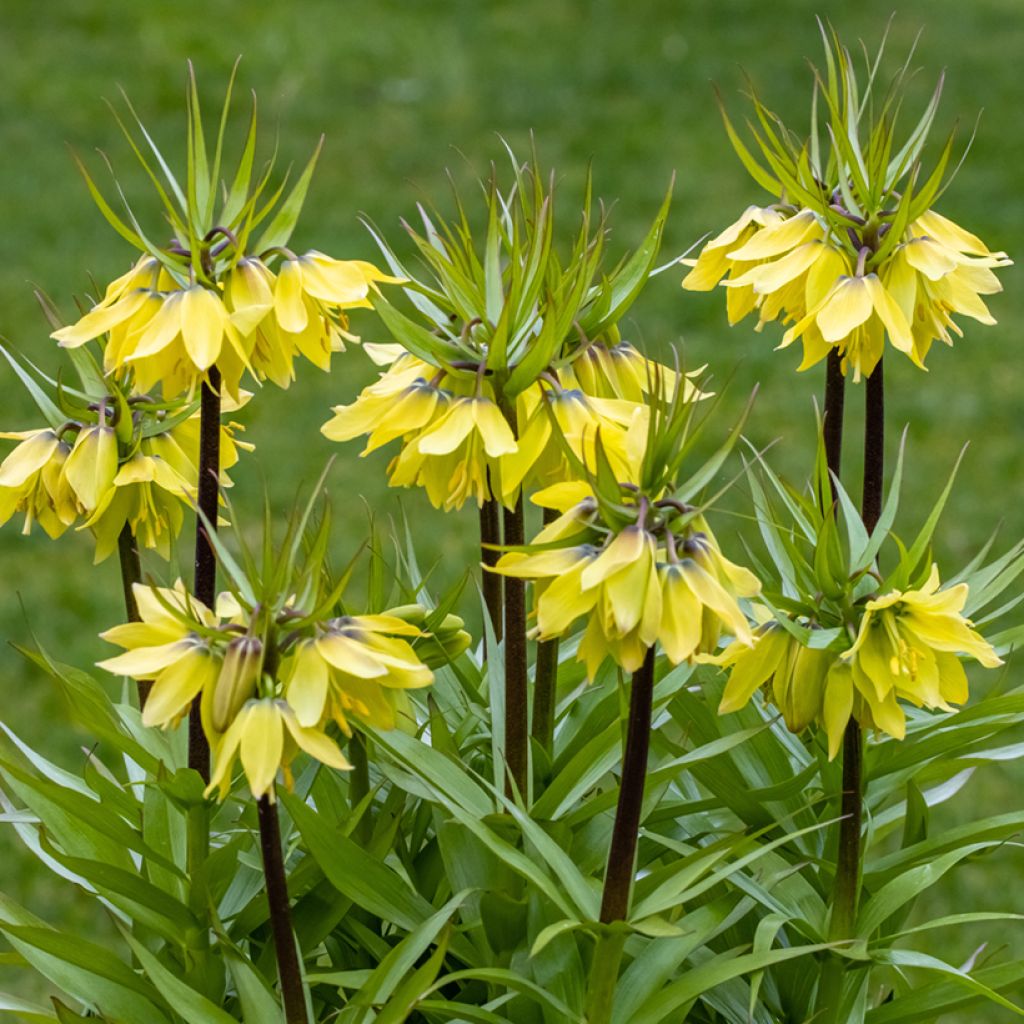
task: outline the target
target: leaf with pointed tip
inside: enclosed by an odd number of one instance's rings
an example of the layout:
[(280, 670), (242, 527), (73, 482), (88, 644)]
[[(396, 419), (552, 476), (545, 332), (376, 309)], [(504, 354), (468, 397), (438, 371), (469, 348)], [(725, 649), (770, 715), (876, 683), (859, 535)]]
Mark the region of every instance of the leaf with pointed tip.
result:
[(259, 253), (271, 248), (284, 246), (288, 244), (301, 212), (316, 165), (324, 144), (324, 138), (321, 137), (310, 159), (292, 190), (282, 204), (254, 248)]

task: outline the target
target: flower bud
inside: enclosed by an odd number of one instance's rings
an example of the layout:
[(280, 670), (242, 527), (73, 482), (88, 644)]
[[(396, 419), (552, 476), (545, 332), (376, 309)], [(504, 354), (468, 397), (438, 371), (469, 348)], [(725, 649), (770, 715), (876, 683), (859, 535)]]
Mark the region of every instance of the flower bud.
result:
[(427, 611), (422, 605), (416, 604), (405, 605), (387, 609), (387, 614), (416, 626), (422, 627), (426, 620)]
[(211, 723), (216, 732), (224, 732), (250, 697), (254, 695), (261, 670), (263, 654), (263, 646), (260, 640), (251, 636), (243, 636), (232, 640), (227, 647), (221, 670), (214, 689), (211, 712)]
[(94, 425), (81, 430), (71, 453), (68, 457), (64, 469), (65, 477), (84, 508), (90, 512), (96, 509), (112, 486), (118, 469), (118, 456), (117, 441), (114, 429), (104, 425)]

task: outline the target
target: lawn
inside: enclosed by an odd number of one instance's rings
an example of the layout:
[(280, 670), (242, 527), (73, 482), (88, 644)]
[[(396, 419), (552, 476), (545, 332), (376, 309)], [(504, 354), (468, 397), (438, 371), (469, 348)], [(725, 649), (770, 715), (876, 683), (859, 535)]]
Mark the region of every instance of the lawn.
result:
[[(217, 104), (235, 58), (241, 53), (240, 84), (257, 91), (268, 140), (277, 132), (282, 159), (302, 162), (323, 131), (327, 139), (297, 245), (318, 247), (336, 256), (374, 258), (374, 245), (357, 217), (364, 212), (405, 252), (400, 223), (425, 199), (447, 208), (446, 167), (462, 180), (504, 157), (499, 135), (524, 152), (533, 133), (542, 162), (558, 169), (565, 215), (592, 165), (596, 190), (611, 206), (612, 250), (637, 243), (675, 173), (674, 200), (666, 232), (666, 260), (733, 219), (746, 204), (764, 199), (732, 155), (713, 101), (712, 81), (738, 111), (745, 69), (770, 105), (792, 122), (803, 121), (810, 79), (804, 58), (819, 54), (815, 14), (833, 17), (848, 40), (862, 35), (873, 49), (890, 15), (891, 3), (719, 2), (520, 0), (516, 3), (371, 0), (300, 0), (286, 4), (142, 5), (121, 0), (58, 0), (32, 5), (6, 0), (0, 37), (0, 334), (41, 365), (54, 366), (53, 347), (31, 291), (47, 291), (70, 316), (74, 296), (122, 271), (131, 255), (94, 208), (66, 150), (69, 144), (102, 170), (94, 146), (109, 154), (129, 195), (145, 195), (145, 185), (106, 105), (123, 86), (150, 129), (172, 152), (181, 153), (185, 60), (192, 58), (208, 105)], [(934, 352), (927, 377), (905, 360), (886, 366), (891, 424), (908, 424), (909, 468), (902, 514), (907, 532), (927, 513), (964, 442), (972, 442), (941, 532), (940, 554), (954, 566), (967, 559), (999, 524), (1004, 545), (1024, 533), (1024, 502), (1014, 499), (1023, 473), (1019, 331), (1024, 319), (1024, 277), (1012, 267), (992, 304), (998, 327), (969, 326), (957, 352)], [(948, 70), (942, 121), (959, 120), (964, 141), (984, 107), (971, 154), (939, 208), (1012, 256), (1024, 234), (1024, 135), (1019, 117), (1019, 61), (1024, 49), (1024, 14), (1015, 0), (907, 0), (893, 21), (889, 44), (895, 61), (924, 29), (916, 54), (922, 98), (940, 69)], [(772, 353), (776, 333), (726, 325), (722, 295), (683, 293), (674, 268), (653, 281), (633, 311), (632, 340), (654, 352), (682, 340), (688, 365), (709, 362), (719, 384), (729, 383), (721, 414), (728, 423), (756, 383), (762, 387), (748, 433), (760, 444), (779, 439), (771, 457), (783, 470), (802, 474), (809, 455), (820, 371), (796, 377), (797, 352)], [(4, 585), (0, 606), (0, 638), (24, 640), (30, 631), (65, 660), (87, 666), (104, 648), (95, 635), (121, 615), (116, 562), (93, 569), (86, 537), (21, 537), (13, 522), (0, 532)], [(356, 350), (337, 359), (330, 377), (305, 367), (290, 391), (267, 393), (244, 421), (260, 455), (235, 473), (236, 518), (254, 525), (265, 486), (282, 506), (338, 451), (317, 432), (331, 405), (348, 400), (374, 373), (368, 359)], [(339, 557), (360, 543), (366, 520), (356, 494), (383, 520), (405, 508), (442, 581), (456, 579), (471, 547), (471, 518), (443, 519), (416, 493), (397, 495), (384, 487), (385, 455), (358, 462), (354, 446), (344, 451), (328, 477), (340, 526)], [(90, 738), (71, 735), (48, 683), (9, 648), (2, 652), (4, 724), (70, 762)], [(1023, 864), (1013, 848), (960, 874), (956, 909), (1005, 908)], [(73, 914), (29, 863), (4, 837), (4, 888), (43, 915)], [(1024, 775), (1012, 766), (988, 772), (947, 816), (1014, 809)], [(8, 372), (0, 405), (0, 430), (34, 426), (31, 407)], [(382, 339), (379, 324), (365, 315), (354, 326), (368, 339)], [(1008, 927), (990, 939), (1021, 949), (1020, 927)], [(964, 958), (990, 935), (962, 935)], [(855, 434), (861, 394), (855, 387), (849, 400)]]

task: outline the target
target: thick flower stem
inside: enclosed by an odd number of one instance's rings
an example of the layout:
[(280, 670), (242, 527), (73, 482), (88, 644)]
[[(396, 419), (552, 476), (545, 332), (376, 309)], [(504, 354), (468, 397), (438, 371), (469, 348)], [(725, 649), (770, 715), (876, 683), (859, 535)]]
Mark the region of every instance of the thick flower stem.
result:
[[(140, 583), (142, 578), (139, 550), (130, 524), (126, 521), (119, 534), (118, 543), (119, 559), (122, 585), (127, 621), (132, 622), (140, 621), (138, 608), (133, 588), (135, 584)], [(138, 692), (140, 708), (144, 707), (153, 682), (141, 679), (138, 683)]]
[[(553, 749), (553, 739), (557, 690), (557, 675), (559, 655), (559, 641), (557, 637), (538, 643), (536, 656), (531, 729), (532, 736), (539, 746), (550, 755)], [(547, 525), (559, 516), (557, 510), (544, 509), (544, 524)]]
[[(653, 704), (655, 651), (652, 646), (648, 651), (641, 668), (632, 675), (630, 703), (623, 759), (623, 769), (606, 870), (600, 913), (600, 924), (608, 926), (627, 920), (634, 873), (638, 836), (646, 778)], [(599, 935), (590, 971), (586, 1017), (588, 1024), (606, 1024), (610, 1019), (626, 935), (623, 929), (609, 927)]]
[(608, 930), (598, 936), (590, 969), (585, 1016), (587, 1024), (609, 1024), (613, 1009), (623, 951), (628, 934), (624, 928)]
[(626, 734), (621, 783), (610, 845), (599, 920), (604, 924), (627, 919), (647, 769), (653, 701), (655, 651), (652, 646), (648, 651), (642, 666), (632, 675), (629, 714)]
[[(505, 670), (505, 757), (508, 775), (505, 794), (511, 796), (515, 789), (526, 800), (528, 791), (528, 693), (525, 580), (509, 577), (504, 584), (505, 620), (504, 636)], [(504, 545), (509, 546), (523, 545), (525, 539), (523, 498), (521, 493), (513, 509), (504, 509)]]
[[(835, 890), (830, 933), (833, 939), (849, 938), (855, 925), (859, 899), (862, 851), (861, 846), (863, 787), (863, 736), (859, 725), (852, 717), (846, 728), (843, 746), (843, 789)], [(884, 450), (884, 391), (882, 362), (880, 360), (866, 384), (866, 409), (864, 451), (864, 480), (862, 502), (862, 517), (868, 532), (874, 530), (880, 516), (883, 494)]]
[[(195, 551), (195, 567), (194, 590), (195, 597), (210, 608), (214, 607), (216, 592), (216, 560), (214, 548), (208, 537), (204, 517), (211, 529), (216, 529), (218, 514), (221, 422), (220, 374), (215, 366), (208, 370), (208, 381), (203, 383), (201, 393), (197, 507), (201, 515), (197, 515)], [(189, 717), (189, 738), (188, 765), (199, 773), (206, 783), (210, 778), (210, 748), (202, 728), (199, 701), (194, 701)]]
[(840, 475), (845, 397), (845, 378), (841, 366), (841, 356), (834, 347), (827, 358), (825, 398), (823, 412), (824, 418), (823, 431), (827, 465), (831, 473), (838, 478)]
[[(501, 545), (501, 516), (499, 502), (493, 498), (485, 501), (480, 507), (479, 514), (481, 561), (484, 566), (493, 566), (501, 555), (496, 546)], [(487, 612), (496, 642), (500, 642), (503, 634), (502, 609), (502, 599), (503, 589), (501, 576), (485, 569), (482, 575), (482, 589)]]
[(883, 499), (884, 449), (885, 432), (884, 427), (884, 388), (883, 363), (881, 359), (866, 383), (865, 432), (864, 443), (864, 473), (862, 499), (862, 518), (869, 532), (873, 531), (880, 517)]
[[(843, 941), (853, 937), (859, 909), (862, 868), (862, 830), (864, 783), (863, 772), (863, 735), (859, 723), (851, 717), (844, 734), (842, 759), (842, 788), (836, 870), (829, 931), (829, 941)], [(864, 524), (869, 532), (873, 531), (880, 517), (883, 499), (884, 455), (884, 388), (883, 365), (881, 359), (866, 383), (863, 487), (861, 513)], [(824, 969), (819, 987), (818, 1010), (826, 1015), (823, 1019), (838, 1024), (841, 1020), (841, 998), (845, 961), (832, 956)]]
[(276, 806), (267, 795), (258, 800), (258, 814), (262, 860), (264, 869), (267, 897), (277, 959), (279, 977), (284, 1006), (286, 1024), (308, 1024), (308, 1020), (297, 948), (291, 922), (290, 904), (281, 845), (280, 825)]

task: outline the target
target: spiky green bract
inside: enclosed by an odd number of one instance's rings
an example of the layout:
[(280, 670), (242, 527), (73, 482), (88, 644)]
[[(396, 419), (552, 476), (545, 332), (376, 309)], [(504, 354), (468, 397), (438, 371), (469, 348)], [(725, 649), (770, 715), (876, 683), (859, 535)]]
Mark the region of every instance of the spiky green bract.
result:
[[(256, 254), (287, 244), (300, 214), (322, 142), (289, 189), (288, 173), (275, 180), (275, 157), (257, 163), (258, 108), (254, 96), (237, 163), (230, 173), (225, 166), (225, 153), (237, 64), (231, 74), (210, 154), (194, 70), (189, 64), (186, 129), (187, 159), (184, 179), (175, 172), (126, 95), (122, 95), (126, 116), (111, 108), (124, 136), (158, 196), (175, 238), (170, 245), (154, 242), (136, 217), (121, 187), (114, 181), (118, 200), (108, 201), (82, 160), (75, 158), (91, 194), (110, 225), (139, 251), (154, 258), (183, 289), (196, 280), (211, 287), (248, 252)], [(114, 205), (123, 205), (123, 215), (117, 213)]]
[(886, 39), (872, 58), (865, 53), (865, 72), (860, 78), (853, 57), (832, 25), (821, 24), (825, 61), (824, 69), (811, 65), (814, 89), (808, 133), (803, 134), (788, 127), (779, 116), (765, 106), (749, 85), (755, 120), (745, 122), (756, 148), (753, 154), (719, 102), (730, 141), (751, 176), (777, 199), (815, 212), (830, 229), (830, 236), (856, 258), (866, 236), (879, 239), (867, 259), (868, 269), (883, 264), (903, 238), (906, 227), (931, 208), (950, 182), (954, 135), (951, 131), (932, 167), (925, 169), (922, 161), (939, 106), (945, 76), (940, 76), (923, 113), (908, 131), (900, 132), (899, 123), (912, 70), (913, 50), (887, 82), (882, 80), (881, 66)]
[[(840, 481), (829, 476), (822, 442), (812, 485), (803, 493), (781, 481), (760, 457), (750, 476), (759, 530), (768, 559), (753, 559), (765, 582), (754, 651), (733, 647), (715, 660), (731, 671), (720, 710), (729, 713), (746, 704), (759, 689), (782, 713), (786, 724), (797, 733), (815, 724), (827, 738), (828, 757), (836, 757), (851, 714), (863, 727), (901, 739), (907, 734), (906, 704), (948, 710), (967, 701), (967, 681), (959, 657), (974, 658), (990, 669), (1001, 664), (995, 647), (976, 630), (991, 634), (993, 621), (1017, 605), (1017, 598), (998, 606), (997, 600), (1024, 571), (1024, 544), (1013, 545), (1005, 554), (986, 565), (988, 547), (963, 572), (943, 582), (931, 550), (931, 540), (952, 487), (952, 476), (928, 517), (908, 546), (894, 531), (904, 466), (902, 445), (886, 502), (875, 528), (869, 533)], [(1005, 652), (1007, 638), (994, 638)]]
[(482, 187), (486, 227), (481, 244), (459, 193), (455, 193), (456, 216), (448, 221), (439, 213), (420, 208), (423, 233), (407, 225), (408, 233), (428, 274), (416, 275), (377, 232), (373, 231), (393, 273), (410, 281), (404, 288), (413, 308), (409, 316), (385, 301), (376, 307), (396, 340), (411, 353), (439, 370), (487, 373), (500, 402), (511, 402), (545, 372), (567, 366), (590, 345), (598, 342), (612, 347), (621, 340), (617, 326), (643, 288), (654, 269), (668, 210), (670, 192), (641, 244), (611, 267), (607, 266), (605, 213), (595, 210), (589, 176), (571, 248), (560, 252), (555, 228), (565, 229), (565, 222), (557, 222), (554, 177), (548, 182), (535, 157), (523, 165), (510, 150), (512, 184), (503, 187), (496, 168)]

